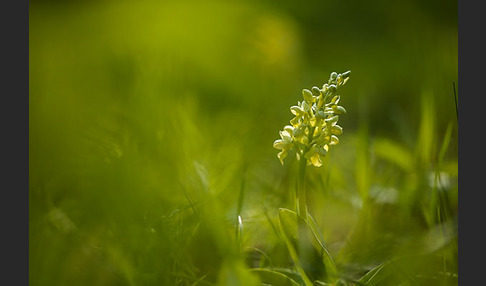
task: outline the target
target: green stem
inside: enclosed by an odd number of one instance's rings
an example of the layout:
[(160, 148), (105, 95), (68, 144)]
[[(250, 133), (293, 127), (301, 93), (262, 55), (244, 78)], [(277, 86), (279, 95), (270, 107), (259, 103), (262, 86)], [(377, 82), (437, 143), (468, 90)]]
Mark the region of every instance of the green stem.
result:
[[(297, 214), (301, 216), (306, 220), (307, 216), (306, 194), (305, 193), (305, 174), (307, 162), (306, 158), (302, 155), (300, 159), (299, 169), (299, 173), (297, 189), (296, 203), (297, 209)], [(305, 152), (302, 153), (305, 154)]]
[[(299, 168), (299, 173), (297, 189), (296, 200), (296, 211), (298, 215), (302, 216), (307, 221), (307, 207), (306, 203), (305, 184), (305, 175), (307, 163), (307, 159), (305, 158), (305, 154), (309, 151), (309, 147), (305, 147), (300, 157)], [(314, 133), (317, 127), (309, 127), (308, 142), (312, 142)]]
[(313, 285), (313, 284), (307, 275), (301, 263), (309, 260), (308, 254), (309, 254), (308, 244), (309, 240), (306, 223), (307, 223), (307, 212), (305, 182), (305, 173), (307, 164), (307, 160), (304, 156), (308, 148), (305, 148), (303, 153), (300, 159), (299, 166), (299, 172), (297, 188), (297, 194), (296, 198), (297, 208), (296, 210), (297, 214), (297, 228), (298, 226), (296, 252), (294, 255), (295, 257), (294, 262), (296, 262), (296, 267), (301, 276), (304, 281), (305, 286), (309, 286)]

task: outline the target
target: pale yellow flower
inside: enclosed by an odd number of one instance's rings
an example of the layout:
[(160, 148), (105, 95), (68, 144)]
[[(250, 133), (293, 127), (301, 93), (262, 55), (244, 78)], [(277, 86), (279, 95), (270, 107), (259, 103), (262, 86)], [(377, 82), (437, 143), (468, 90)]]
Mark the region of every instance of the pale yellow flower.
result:
[(292, 135), (286, 130), (279, 132), (281, 139), (278, 139), (274, 141), (273, 146), (274, 148), (279, 149), (282, 151), (278, 153), (278, 157), (283, 166), (283, 159), (287, 157), (288, 153), (288, 151), (292, 149), (293, 145), (292, 140)]
[(329, 151), (330, 147), (339, 144), (339, 138), (337, 137), (343, 133), (343, 128), (337, 124), (340, 114), (346, 114), (346, 109), (339, 105), (340, 96), (336, 94), (337, 90), (346, 83), (349, 78), (350, 71), (340, 74), (335, 72), (331, 73), (328, 82), (324, 84), (322, 89), (315, 86), (310, 89), (302, 89), (303, 100), (290, 108), (291, 112), (295, 117), (290, 120), (290, 125), (285, 125), (284, 130), (279, 133), (281, 138), (274, 142), (273, 147), (280, 150), (277, 156), (282, 164), (291, 149), (295, 150), (297, 160), (303, 158), (307, 160), (307, 164), (319, 167), (322, 165), (322, 160)]

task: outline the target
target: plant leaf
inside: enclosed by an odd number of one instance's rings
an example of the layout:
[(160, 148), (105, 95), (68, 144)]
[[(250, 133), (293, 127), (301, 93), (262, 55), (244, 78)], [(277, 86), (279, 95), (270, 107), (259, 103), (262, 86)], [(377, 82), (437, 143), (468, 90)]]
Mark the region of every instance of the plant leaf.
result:
[(260, 279), (262, 283), (273, 285), (280, 285), (285, 286), (283, 285), (296, 286), (301, 286), (301, 284), (296, 281), (292, 278), (284, 273), (281, 272), (276, 270), (264, 268), (254, 268), (250, 271), (256, 272), (259, 276)]
[(336, 280), (336, 266), (326, 247), (323, 239), (313, 218), (309, 214), (305, 219), (292, 210), (281, 208), (279, 211), (279, 224), (281, 232), (293, 261), (298, 271), (306, 282), (306, 278), (311, 281), (320, 280), (327, 282), (332, 282)]

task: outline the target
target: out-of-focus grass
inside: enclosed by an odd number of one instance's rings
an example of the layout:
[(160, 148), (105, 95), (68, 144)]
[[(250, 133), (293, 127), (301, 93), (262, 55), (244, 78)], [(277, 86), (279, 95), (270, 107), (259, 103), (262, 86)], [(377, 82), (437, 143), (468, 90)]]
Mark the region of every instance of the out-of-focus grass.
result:
[[(366, 14), (358, 13), (362, 7), (329, 3), (309, 8), (309, 16), (289, 2), (244, 3), (219, 1), (147, 2), (75, 2), (67, 4), (33, 1), (29, 8), (29, 90), (29, 272), (31, 285), (250, 285), (269, 280), (278, 284), (293, 281), (267, 269), (294, 271), (284, 243), (276, 230), (278, 207), (291, 208), (297, 172), (295, 158), (281, 166), (271, 145), (291, 116), (288, 108), (300, 99), (301, 89), (323, 84), (331, 71), (352, 70), (351, 79), (343, 90), (341, 102), (349, 112), (339, 119), (345, 131), (321, 168), (309, 168), (307, 175), (308, 205), (343, 276), (355, 280), (383, 262), (382, 283), (404, 280), (436, 285), (454, 285), (457, 281), (457, 129), (452, 84), (457, 82), (457, 19), (442, 17), (418, 3), (386, 4), (370, 3)], [(242, 215), (241, 242), (236, 239), (237, 215)]]

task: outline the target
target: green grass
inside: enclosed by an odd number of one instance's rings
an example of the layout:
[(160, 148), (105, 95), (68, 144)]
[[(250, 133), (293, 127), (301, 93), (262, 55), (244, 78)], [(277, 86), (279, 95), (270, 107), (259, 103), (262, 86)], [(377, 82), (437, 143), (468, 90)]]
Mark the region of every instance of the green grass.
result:
[[(302, 285), (306, 279), (317, 285), (458, 285), (457, 229), (458, 201), (457, 120), (452, 82), (457, 83), (457, 19), (449, 18), (445, 7), (441, 12), (410, 2), (391, 7), (372, 2), (368, 8), (375, 24), (350, 5), (339, 7), (331, 3), (307, 7), (306, 12), (288, 2), (242, 3), (211, 1), (206, 4), (191, 2), (103, 2), (60, 4), (39, 1), (29, 3), (29, 276), (31, 285)], [(331, 71), (353, 71), (341, 94), (341, 103), (347, 110), (338, 123), (345, 130), (320, 167), (305, 169), (306, 202), (313, 221), (307, 219), (306, 234), (297, 235), (294, 196), (298, 180), (299, 162), (289, 156), (282, 167), (272, 144), (282, 127), (292, 118), (289, 107), (301, 99), (301, 89), (325, 83)], [(405, 16), (395, 10), (405, 10), (418, 21), (405, 26)], [(299, 244), (309, 249), (308, 256), (291, 253)], [(317, 8), (326, 10), (327, 19), (315, 20)]]

